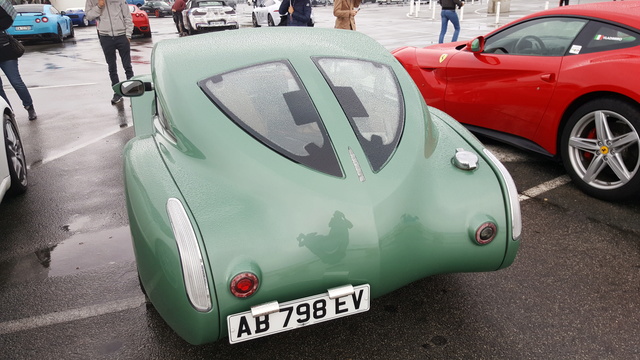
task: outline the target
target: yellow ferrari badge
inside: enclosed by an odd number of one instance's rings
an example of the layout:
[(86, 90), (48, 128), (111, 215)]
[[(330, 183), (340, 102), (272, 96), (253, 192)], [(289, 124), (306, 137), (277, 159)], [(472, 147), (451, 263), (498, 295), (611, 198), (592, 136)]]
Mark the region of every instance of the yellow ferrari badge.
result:
[(441, 63), (445, 60), (448, 55), (446, 54), (442, 54), (440, 57), (439, 62)]

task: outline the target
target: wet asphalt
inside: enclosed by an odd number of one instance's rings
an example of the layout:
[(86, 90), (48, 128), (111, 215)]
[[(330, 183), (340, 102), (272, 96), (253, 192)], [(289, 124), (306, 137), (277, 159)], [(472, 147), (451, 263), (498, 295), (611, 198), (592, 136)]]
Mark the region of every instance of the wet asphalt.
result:
[[(76, 28), (76, 37), (61, 44), (30, 45), (20, 63), (23, 78), (30, 89), (39, 118), (30, 123), (4, 76), (2, 80), (16, 112), (29, 164), (29, 191), (22, 197), (5, 199), (0, 206), (0, 357), (10, 359), (56, 358), (67, 359), (431, 359), (640, 359), (640, 200), (634, 199), (619, 203), (602, 202), (582, 194), (569, 182), (521, 201), (524, 220), (523, 243), (514, 265), (494, 273), (449, 274), (426, 278), (373, 301), (369, 312), (232, 346), (224, 340), (195, 348), (177, 337), (152, 308), (146, 306), (138, 285), (122, 185), (122, 146), (134, 136), (128, 100), (112, 107), (107, 69), (93, 28)], [(424, 46), (437, 42), (440, 24), (424, 4), (417, 17), (408, 15), (409, 6), (364, 4), (357, 18), (358, 28), (390, 49), (405, 45)], [(512, 174), (521, 193), (566, 175), (561, 164), (486, 140), (487, 146), (499, 156)], [(153, 38), (132, 40), (135, 74), (150, 73), (149, 58), (154, 42), (177, 36), (171, 18), (151, 19)], [(460, 40), (467, 40), (497, 27), (485, 1), (466, 4)], [(548, 5), (542, 1), (511, 0), (511, 13), (501, 15), (498, 26)], [(317, 27), (332, 27), (334, 21), (329, 8), (315, 8)], [(239, 6), (245, 24), (250, 24), (245, 6)]]

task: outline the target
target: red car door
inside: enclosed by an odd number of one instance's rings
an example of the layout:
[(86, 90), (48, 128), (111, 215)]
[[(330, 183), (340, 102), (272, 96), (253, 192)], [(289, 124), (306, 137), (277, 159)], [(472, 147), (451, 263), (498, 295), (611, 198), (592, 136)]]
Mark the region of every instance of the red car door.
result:
[(477, 54), (467, 51), (461, 51), (448, 61), (446, 70), (445, 111), (461, 122), (529, 138), (533, 137), (553, 93), (557, 80), (562, 57), (551, 57), (498, 54)]

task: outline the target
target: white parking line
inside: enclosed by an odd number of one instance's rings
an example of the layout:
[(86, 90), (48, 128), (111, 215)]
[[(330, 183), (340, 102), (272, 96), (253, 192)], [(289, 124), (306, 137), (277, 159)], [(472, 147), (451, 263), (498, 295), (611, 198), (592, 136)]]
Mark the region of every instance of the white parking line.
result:
[(113, 135), (127, 128), (129, 126), (121, 128), (116, 129), (110, 132), (106, 133), (99, 137), (85, 142), (77, 145), (69, 149), (49, 156), (43, 159), (39, 164), (44, 164), (55, 160), (63, 157), (71, 153), (90, 145), (95, 143), (105, 138)]
[(134, 297), (75, 309), (52, 313), (0, 323), (0, 335), (42, 327), (103, 315), (122, 311), (137, 308), (145, 302), (145, 297), (141, 295)]
[(96, 85), (99, 83), (82, 83), (78, 84), (71, 84), (59, 85), (43, 86), (39, 86), (29, 87), (29, 90), (43, 89), (47, 89), (62, 88), (68, 87), (87, 86)]
[(561, 186), (572, 181), (568, 175), (563, 175), (552, 180), (551, 180), (534, 187), (521, 192), (519, 196), (519, 200), (522, 201), (535, 197), (543, 193), (551, 190)]

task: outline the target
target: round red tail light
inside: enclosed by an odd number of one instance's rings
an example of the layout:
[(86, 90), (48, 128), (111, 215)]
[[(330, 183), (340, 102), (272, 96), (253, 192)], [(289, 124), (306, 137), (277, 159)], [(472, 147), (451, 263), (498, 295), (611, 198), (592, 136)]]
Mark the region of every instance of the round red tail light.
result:
[(35, 21), (36, 23), (40, 23), (40, 18), (36, 18)]
[(251, 296), (257, 290), (259, 285), (259, 281), (256, 275), (249, 272), (237, 274), (231, 281), (230, 290), (234, 296), (241, 298), (245, 298)]
[(43, 17), (42, 20), (42, 22), (46, 23), (47, 22), (50, 20), (46, 17)]

